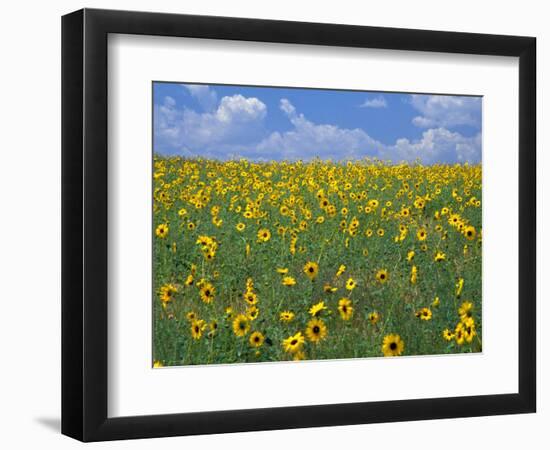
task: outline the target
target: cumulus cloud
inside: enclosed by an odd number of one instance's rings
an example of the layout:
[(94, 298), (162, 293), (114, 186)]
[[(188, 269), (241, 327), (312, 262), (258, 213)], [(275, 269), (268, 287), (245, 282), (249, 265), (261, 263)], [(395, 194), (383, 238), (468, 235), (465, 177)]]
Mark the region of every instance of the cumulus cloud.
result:
[(178, 109), (175, 100), (170, 97), (165, 97), (162, 105), (155, 106), (155, 143), (156, 151), (171, 153), (196, 154), (200, 151), (203, 156), (222, 156), (225, 151), (232, 146), (242, 147), (257, 142), (265, 133), (263, 122), (266, 115), (267, 106), (255, 97), (246, 98), (241, 95), (223, 97), (213, 112), (199, 113), (188, 108)]
[(361, 128), (348, 129), (331, 124), (318, 124), (307, 118), (287, 99), (280, 99), (279, 107), (291, 125), (288, 131), (267, 131), (264, 122), (267, 112), (267, 106), (257, 98), (235, 95), (223, 97), (211, 112), (198, 112), (187, 108), (179, 109), (173, 97), (165, 97), (162, 104), (155, 106), (155, 151), (167, 154), (178, 154), (191, 157), (198, 156), (221, 159), (245, 157), (256, 161), (275, 160), (309, 160), (316, 158), (337, 160), (360, 159), (367, 157), (374, 157), (395, 162), (420, 160), (423, 164), (466, 162), (476, 163), (481, 161), (481, 133), (471, 136), (465, 136), (433, 121), (434, 126), (424, 131), (419, 139), (400, 138), (393, 143), (383, 143), (373, 138)]
[(382, 144), (370, 137), (367, 133), (360, 129), (345, 129), (331, 124), (316, 124), (309, 120), (302, 114), (298, 114), (295, 108), (288, 99), (280, 99), (280, 108), (286, 115), (293, 127), (290, 131), (282, 132), (273, 132), (256, 146), (255, 156), (262, 158), (272, 155), (276, 155), (282, 159), (294, 160), (299, 159), (307, 160), (317, 157), (324, 159), (356, 159), (368, 156), (377, 156)]
[(457, 132), (453, 132), (441, 127), (424, 131), (422, 136), (419, 140), (399, 139), (393, 144), (384, 144), (374, 139), (361, 129), (346, 129), (333, 125), (313, 123), (302, 114), (298, 114), (294, 106), (286, 99), (281, 99), (280, 108), (287, 116), (293, 126), (292, 130), (283, 133), (275, 132), (260, 142), (252, 153), (255, 158), (271, 155), (277, 155), (278, 159), (307, 160), (317, 157), (324, 159), (359, 159), (367, 157), (374, 157), (395, 162), (420, 160), (423, 164), (465, 162), (479, 162), (481, 158), (481, 134), (471, 137), (466, 137)]
[(416, 126), (422, 128), (428, 128), (441, 127), (450, 128), (463, 125), (481, 129), (481, 97), (475, 97), (454, 96), (434, 95), (411, 95), (411, 105), (422, 114), (412, 118), (412, 123)]
[(217, 95), (215, 91), (210, 89), (208, 85), (183, 84), (182, 86), (188, 91), (193, 98), (195, 98), (204, 110), (210, 112), (216, 108), (218, 101)]
[(476, 163), (481, 161), (481, 132), (471, 137), (464, 136), (457, 132), (453, 132), (441, 127), (424, 131), (420, 139), (411, 141), (405, 138), (398, 139), (394, 144), (386, 147), (382, 153), (382, 159), (390, 159), (395, 162), (400, 161), (413, 161), (418, 159), (424, 164), (465, 162)]
[(374, 98), (368, 99), (367, 99), (359, 106), (362, 108), (387, 108), (387, 104), (386, 100), (383, 96), (379, 96)]

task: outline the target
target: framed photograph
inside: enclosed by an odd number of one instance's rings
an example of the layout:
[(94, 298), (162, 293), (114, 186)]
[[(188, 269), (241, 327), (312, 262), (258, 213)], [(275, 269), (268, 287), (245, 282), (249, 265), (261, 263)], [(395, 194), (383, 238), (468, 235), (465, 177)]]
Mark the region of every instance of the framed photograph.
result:
[(247, 19), (84, 9), (62, 17), (62, 259), (62, 433), (83, 441), (93, 441), (536, 412), (536, 194), (536, 39), (523, 37)]

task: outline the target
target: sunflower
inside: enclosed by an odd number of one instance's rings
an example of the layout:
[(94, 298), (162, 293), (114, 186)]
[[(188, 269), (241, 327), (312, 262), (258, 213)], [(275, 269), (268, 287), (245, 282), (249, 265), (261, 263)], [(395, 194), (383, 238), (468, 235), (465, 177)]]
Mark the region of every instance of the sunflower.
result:
[(463, 345), (465, 340), (465, 332), (463, 323), (459, 322), (456, 327), (454, 335), (456, 343), (459, 345)]
[(455, 336), (449, 329), (445, 329), (442, 333), (443, 338), (447, 341), (449, 341), (453, 340)]
[(414, 250), (410, 250), (409, 252), (408, 250), (407, 257), (407, 261), (410, 262), (414, 259), (415, 254)]
[(411, 271), (410, 280), (411, 284), (416, 284), (417, 280), (418, 273), (417, 266), (415, 265), (413, 265), (411, 269)]
[(438, 296), (436, 296), (433, 301), (432, 303), (432, 307), (436, 308), (440, 306), (440, 300)]
[(380, 317), (379, 313), (377, 312), (372, 312), (368, 314), (368, 319), (371, 324), (374, 325), (379, 321)]
[(250, 305), (254, 305), (258, 302), (258, 298), (256, 292), (255, 294), (252, 290), (248, 290), (244, 293), (243, 297), (246, 302)]
[(289, 311), (284, 311), (280, 313), (280, 321), (283, 322), (287, 323), (292, 321), (294, 319), (295, 315), (293, 312)]
[(406, 207), (403, 207), (401, 210), (401, 216), (404, 217), (409, 217), (410, 215), (410, 208)]
[(215, 296), (215, 288), (212, 284), (207, 282), (203, 284), (200, 290), (200, 297), (203, 302), (207, 304), (211, 303), (214, 300)]
[(264, 228), (261, 228), (257, 233), (258, 242), (267, 242), (269, 241), (271, 237), (271, 233), (268, 229)]
[(319, 267), (317, 263), (316, 262), (308, 261), (304, 266), (303, 270), (306, 275), (313, 281), (317, 276), (318, 275)]
[(277, 268), (276, 270), (279, 274), (284, 275), (286, 275), (288, 272), (288, 268)]
[(155, 231), (156, 236), (163, 239), (164, 238), (168, 235), (169, 229), (168, 224), (161, 224), (159, 225), (158, 225)]
[(294, 335), (289, 337), (282, 342), (283, 347), (285, 352), (294, 354), (301, 350), (305, 342), (305, 338), (300, 331)]
[(196, 226), (195, 225), (193, 222), (189, 222), (187, 226), (190, 231), (194, 230)]
[(293, 354), (293, 360), (296, 361), (306, 360), (306, 355), (304, 351), (300, 350)]
[(317, 318), (312, 318), (308, 323), (306, 329), (306, 335), (308, 339), (312, 342), (317, 343), (324, 339), (327, 334), (327, 328), (325, 324), (321, 319)]
[(206, 323), (202, 320), (198, 320), (196, 319), (192, 321), (191, 326), (191, 332), (193, 339), (198, 340), (202, 337), (202, 333), (206, 327)]
[(186, 316), (187, 320), (192, 321), (196, 319), (197, 318), (197, 314), (195, 312), (191, 311), (186, 314)]
[(337, 291), (338, 289), (339, 288), (330, 285), (330, 283), (325, 283), (323, 287), (323, 291), (327, 293), (333, 293)]
[(337, 271), (336, 276), (336, 277), (340, 277), (345, 271), (346, 270), (346, 266), (342, 264), (343, 265), (340, 265)]
[(293, 286), (296, 284), (296, 280), (293, 277), (289, 276), (285, 276), (282, 280), (282, 284), (285, 286)]
[(475, 239), (476, 235), (476, 229), (472, 226), (466, 226), (463, 231), (464, 235), (467, 239), (471, 241)]
[(327, 308), (324, 303), (324, 301), (322, 301), (314, 305), (310, 308), (308, 312), (314, 317), (315, 317), (321, 314), (322, 311), (327, 309)]
[(446, 259), (446, 255), (444, 252), (438, 251), (434, 257), (434, 261), (436, 262), (440, 262), (445, 260)]
[(171, 302), (174, 297), (174, 296), (178, 291), (176, 287), (172, 284), (166, 284), (160, 288), (160, 298), (164, 305), (165, 305), (170, 302)]
[(258, 318), (259, 314), (259, 308), (255, 305), (253, 305), (249, 307), (246, 312), (246, 315), (249, 320), (253, 321)]
[(239, 314), (234, 318), (232, 326), (234, 334), (240, 337), (242, 337), (246, 335), (250, 329), (250, 324), (248, 319), (245, 315), (241, 314)]
[(376, 274), (376, 278), (379, 282), (383, 284), (383, 283), (387, 282), (389, 278), (389, 274), (387, 270), (385, 269), (379, 269)]
[(475, 323), (473, 317), (470, 317), (463, 321), (464, 328), (464, 335), (466, 342), (471, 343), (474, 337), (477, 334), (476, 331)]
[(425, 228), (420, 228), (417, 232), (417, 239), (420, 241), (425, 241), (427, 237), (427, 233)]
[(463, 278), (459, 278), (455, 286), (456, 287), (455, 294), (457, 298), (460, 298), (463, 288), (464, 284), (464, 280)]
[(153, 368), (162, 368), (164, 366), (162, 362), (158, 360), (155, 360), (153, 363)]
[(416, 317), (420, 318), (422, 320), (428, 321), (432, 319), (432, 312), (429, 308), (425, 307), (415, 313)]
[(377, 234), (379, 237), (383, 237), (385, 233), (384, 229), (380, 228), (377, 230)]
[(353, 290), (357, 285), (356, 281), (352, 278), (350, 277), (346, 282), (346, 286), (345, 286), (348, 291), (353, 291)]
[(256, 331), (251, 334), (249, 338), (249, 342), (252, 347), (258, 348), (262, 346), (265, 340), (264, 336), (261, 332), (257, 331)]
[(242, 232), (245, 228), (246, 227), (244, 223), (240, 222), (236, 225), (236, 230), (240, 232)]
[(383, 355), (388, 357), (391, 356), (400, 356), (404, 350), (404, 343), (400, 336), (396, 334), (389, 334), (384, 337), (382, 347), (382, 351)]
[(472, 317), (473, 313), (473, 307), (474, 307), (473, 303), (469, 301), (464, 301), (461, 305), (458, 310), (458, 314), (459, 314), (461, 320), (464, 321), (467, 319)]
[(341, 318), (346, 321), (351, 319), (354, 310), (350, 299), (344, 297), (339, 300), (338, 305), (338, 310), (340, 313)]

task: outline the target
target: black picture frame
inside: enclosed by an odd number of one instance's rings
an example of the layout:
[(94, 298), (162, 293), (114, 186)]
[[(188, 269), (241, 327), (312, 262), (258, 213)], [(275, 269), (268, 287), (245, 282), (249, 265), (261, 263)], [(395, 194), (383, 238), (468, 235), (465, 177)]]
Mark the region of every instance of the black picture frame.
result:
[[(62, 17), (62, 433), (83, 441), (91, 441), (341, 425), (535, 412), (536, 406), (536, 38), (526, 37), (371, 27), (234, 18), (84, 9)], [(108, 387), (107, 286), (107, 257), (108, 251), (107, 202), (108, 194), (107, 171), (107, 36), (111, 33), (248, 41), (489, 55), (515, 56), (519, 58), (519, 292), (519, 384), (517, 393), (461, 397), (321, 405), (109, 418), (107, 414)]]

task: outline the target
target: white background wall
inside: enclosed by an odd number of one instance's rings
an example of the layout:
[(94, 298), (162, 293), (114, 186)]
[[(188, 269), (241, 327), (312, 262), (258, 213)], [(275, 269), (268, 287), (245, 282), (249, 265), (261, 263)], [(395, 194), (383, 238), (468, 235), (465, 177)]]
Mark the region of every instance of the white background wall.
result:
[[(125, 0), (99, 1), (89, 0), (85, 3), (73, 1), (42, 2), (34, 1), (4, 2), (0, 19), (1, 46), (0, 93), (1, 166), (0, 275), (0, 334), (2, 365), (0, 372), (0, 442), (3, 448), (72, 448), (82, 445), (59, 434), (60, 392), (60, 15), (82, 7), (148, 10), (171, 12), (341, 23), (536, 36), (538, 40), (538, 104), (539, 194), (538, 201), (539, 231), (549, 220), (548, 207), (543, 209), (543, 197), (547, 199), (550, 183), (542, 181), (543, 168), (549, 168), (550, 158), (543, 150), (550, 137), (543, 110), (550, 105), (547, 74), (550, 70), (550, 33), (544, 1), (480, 1), (462, 0), (458, 2), (396, 0), (385, 2), (359, 2), (350, 0), (303, 2), (292, 0), (263, 1), (231, 0), (204, 0), (200, 2)], [(550, 374), (548, 350), (550, 331), (543, 327), (550, 311), (543, 299), (549, 288), (547, 275), (539, 284), (538, 337), (539, 413), (528, 415), (417, 422), (180, 438), (97, 444), (94, 448), (150, 448), (153, 444), (167, 448), (284, 448), (313, 447), (317, 450), (350, 444), (358, 447), (445, 449), (463, 448), (549, 448), (550, 391), (544, 381)], [(539, 232), (539, 280), (548, 268), (546, 257), (550, 240)], [(473, 374), (465, 383), (476, 383)]]

